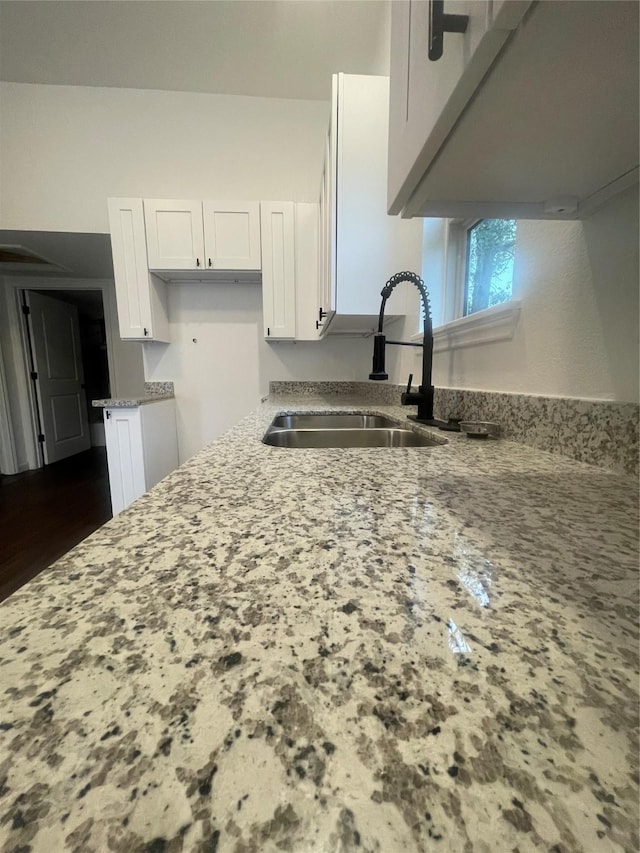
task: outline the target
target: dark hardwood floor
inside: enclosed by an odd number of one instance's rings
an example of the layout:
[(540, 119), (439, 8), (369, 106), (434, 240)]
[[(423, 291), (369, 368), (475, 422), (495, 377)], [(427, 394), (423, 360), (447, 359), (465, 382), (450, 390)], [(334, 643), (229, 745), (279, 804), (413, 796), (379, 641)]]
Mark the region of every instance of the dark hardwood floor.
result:
[(112, 517), (105, 447), (90, 450), (40, 469), (11, 476), (0, 475), (0, 602)]

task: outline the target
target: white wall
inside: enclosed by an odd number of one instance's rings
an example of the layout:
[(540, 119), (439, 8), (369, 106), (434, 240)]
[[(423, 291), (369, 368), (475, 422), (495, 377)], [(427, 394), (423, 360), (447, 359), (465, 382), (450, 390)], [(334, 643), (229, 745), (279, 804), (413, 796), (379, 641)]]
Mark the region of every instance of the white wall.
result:
[(145, 370), (147, 379), (170, 380), (174, 381), (177, 404), (179, 452), (181, 463), (236, 423), (241, 418), (256, 408), (262, 396), (267, 395), (269, 380), (297, 379), (365, 380), (369, 375), (372, 347), (371, 338), (328, 339), (320, 342), (265, 342), (263, 335), (261, 286), (257, 285), (207, 284), (173, 284), (168, 286), (168, 301), (171, 344), (144, 343)]
[(161, 198), (223, 198), (317, 201), (325, 138), (329, 117), (329, 103), (323, 102), (130, 89), (2, 83), (0, 87), (0, 228), (12, 229), (108, 233), (106, 199), (110, 196)]
[[(434, 385), (444, 387), (635, 402), (639, 399), (639, 313), (638, 194), (636, 188), (620, 196), (586, 220), (573, 222), (519, 221), (514, 272), (514, 296), (522, 300), (522, 311), (512, 340), (464, 347), (434, 354)], [(443, 242), (427, 240), (424, 275), (434, 296), (436, 326), (442, 299)], [(426, 221), (430, 234), (442, 226), (442, 221)], [(408, 326), (417, 324), (416, 314)], [(396, 381), (403, 381), (402, 375), (396, 375)]]

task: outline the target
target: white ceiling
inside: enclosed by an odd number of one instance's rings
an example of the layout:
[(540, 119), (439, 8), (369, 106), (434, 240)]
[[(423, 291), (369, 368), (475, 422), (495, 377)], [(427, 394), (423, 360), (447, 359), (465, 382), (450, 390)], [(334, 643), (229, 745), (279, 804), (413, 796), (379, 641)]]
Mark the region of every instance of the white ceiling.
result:
[(0, 80), (13, 82), (154, 89), (324, 100), (329, 98), (332, 72), (388, 74), (390, 0), (171, 0), (1, 0), (0, 5)]

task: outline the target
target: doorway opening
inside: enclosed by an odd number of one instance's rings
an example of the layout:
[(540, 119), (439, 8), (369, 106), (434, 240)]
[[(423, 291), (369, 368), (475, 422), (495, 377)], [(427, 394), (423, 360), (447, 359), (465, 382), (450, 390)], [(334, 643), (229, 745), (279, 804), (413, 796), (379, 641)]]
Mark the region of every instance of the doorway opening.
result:
[(105, 444), (102, 410), (92, 407), (92, 400), (110, 397), (109, 366), (107, 352), (107, 335), (102, 290), (45, 289), (30, 288), (21, 292), (21, 299), (26, 329), (27, 365), (32, 393), (34, 417), (40, 451), (40, 464), (47, 465)]

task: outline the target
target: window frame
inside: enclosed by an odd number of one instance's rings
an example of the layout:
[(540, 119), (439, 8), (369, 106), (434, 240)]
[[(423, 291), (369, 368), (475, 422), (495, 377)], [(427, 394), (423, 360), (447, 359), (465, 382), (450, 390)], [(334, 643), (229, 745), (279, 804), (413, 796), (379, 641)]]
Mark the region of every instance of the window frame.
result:
[[(464, 314), (466, 291), (466, 274), (469, 230), (479, 223), (484, 217), (449, 219), (445, 231), (443, 290), (442, 302), (444, 323), (434, 328), (434, 352), (508, 340), (512, 339), (519, 320), (522, 305), (514, 285), (510, 299), (485, 309), (468, 314)], [(414, 339), (423, 339), (420, 333)]]

